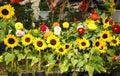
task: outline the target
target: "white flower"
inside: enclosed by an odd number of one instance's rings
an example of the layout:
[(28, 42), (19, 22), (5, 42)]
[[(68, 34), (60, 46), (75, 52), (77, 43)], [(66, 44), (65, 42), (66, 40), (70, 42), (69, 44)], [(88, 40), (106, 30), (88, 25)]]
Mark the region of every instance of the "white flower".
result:
[(60, 35), (61, 31), (61, 27), (59, 26), (55, 26), (54, 29), (54, 34), (56, 35)]
[(78, 28), (84, 28), (83, 25), (79, 25), (77, 28), (78, 31)]
[(24, 33), (26, 32), (19, 30), (17, 30), (16, 32), (16, 36), (20, 37), (26, 34)]
[(62, 31), (54, 31), (54, 34), (59, 36), (61, 32)]
[(59, 26), (55, 26), (54, 29), (54, 31), (61, 31), (61, 27)]

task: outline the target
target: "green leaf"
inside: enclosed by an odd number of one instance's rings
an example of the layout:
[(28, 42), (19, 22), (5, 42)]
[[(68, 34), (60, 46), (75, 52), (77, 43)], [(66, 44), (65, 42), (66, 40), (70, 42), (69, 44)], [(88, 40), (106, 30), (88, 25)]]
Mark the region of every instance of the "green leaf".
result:
[(3, 62), (3, 56), (1, 54), (0, 58), (0, 62)]
[(72, 59), (71, 58), (74, 54), (70, 52), (69, 51), (67, 55), (68, 59)]
[(100, 71), (106, 72), (106, 69), (103, 67), (99, 68), (102, 70)]
[(113, 49), (108, 49), (107, 52), (110, 56), (114, 56), (115, 52), (115, 50)]
[(84, 54), (84, 61), (87, 63), (88, 62), (89, 54)]
[(47, 57), (48, 62), (53, 62), (55, 55), (53, 54), (49, 54)]
[(78, 62), (78, 60), (73, 58), (71, 58), (71, 62), (73, 66), (74, 68), (75, 66)]
[(82, 66), (86, 63), (84, 61), (80, 60), (79, 59), (77, 66), (79, 68), (84, 67)]
[(94, 71), (94, 67), (93, 67), (90, 65), (86, 65), (85, 68), (86, 71), (88, 71), (89, 76), (93, 76)]
[(84, 54), (84, 58), (86, 59), (89, 58), (89, 54)]
[(5, 56), (5, 61), (7, 65), (11, 62), (14, 61), (15, 55), (13, 54), (7, 53)]
[(5, 32), (1, 30), (0, 31), (0, 42), (2, 42), (4, 40), (5, 36)]
[(48, 67), (47, 71), (49, 72), (54, 68), (56, 61), (57, 60), (53, 60), (52, 62), (47, 64), (46, 66)]
[(65, 60), (59, 64), (60, 71), (61, 73), (66, 72), (68, 71), (70, 64), (68, 60)]
[(74, 72), (73, 71), (72, 76), (77, 76), (76, 72)]
[(32, 58), (31, 66), (32, 66), (36, 63), (37, 63), (39, 59), (35, 57)]
[(17, 53), (18, 61), (19, 61), (25, 58), (25, 55), (24, 55), (20, 53), (18, 55)]
[(29, 48), (25, 48), (24, 51), (25, 54), (28, 54), (31, 50)]

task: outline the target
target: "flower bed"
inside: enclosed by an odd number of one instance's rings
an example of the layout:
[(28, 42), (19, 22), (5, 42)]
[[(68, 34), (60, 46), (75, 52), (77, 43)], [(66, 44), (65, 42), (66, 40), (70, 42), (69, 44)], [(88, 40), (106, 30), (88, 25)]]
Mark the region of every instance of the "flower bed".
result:
[(31, 73), (35, 74), (35, 72), (44, 72), (46, 73), (44, 74), (73, 72), (73, 76), (74, 74), (75, 76), (77, 71), (84, 72), (88, 72), (89, 76), (93, 76), (94, 73), (108, 73), (114, 70), (119, 68), (120, 59), (119, 54), (120, 46), (119, 48), (120, 40), (120, 30), (119, 21), (117, 24), (111, 17), (111, 16), (114, 11), (114, 7), (115, 5), (113, 0), (108, 0), (104, 1), (98, 0), (101, 4), (97, 4), (97, 2), (91, 2), (88, 0), (82, 0), (78, 9), (68, 8), (70, 7), (65, 7), (67, 2), (67, 0), (62, 1), (61, 3), (62, 4), (57, 6), (57, 3), (50, 0), (48, 3), (49, 10), (50, 12), (48, 18), (46, 19), (41, 18), (39, 14), (40, 14), (39, 9), (40, 8), (38, 3), (41, 3), (39, 2), (31, 1), (31, 3), (25, 2), (26, 0), (21, 2), (21, 0), (16, 1), (12, 0), (14, 1), (10, 3), (8, 2), (3, 2), (3, 3), (0, 7), (0, 18), (1, 16), (0, 23), (0, 50), (1, 54), (0, 57), (0, 61), (4, 66), (3, 72), (5, 71), (9, 72), (26, 73), (24, 74), (30, 73), (31, 75)]

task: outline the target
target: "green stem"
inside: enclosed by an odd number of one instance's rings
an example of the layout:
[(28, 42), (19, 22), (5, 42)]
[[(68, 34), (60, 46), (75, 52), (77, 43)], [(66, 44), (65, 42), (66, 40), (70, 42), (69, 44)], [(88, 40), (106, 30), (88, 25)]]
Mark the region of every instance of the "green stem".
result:
[(29, 70), (28, 65), (28, 59), (26, 59), (26, 73), (28, 73), (28, 68)]
[(40, 72), (41, 68), (41, 51), (39, 51), (38, 59), (39, 57), (38, 69)]
[(62, 11), (60, 13), (58, 21), (59, 23), (62, 16), (63, 12), (65, 8), (65, 3), (66, 5), (67, 0), (65, 0), (63, 4), (62, 5)]
[(52, 20), (51, 18), (53, 24), (54, 18), (53, 20), (54, 16), (52, 13)]
[[(14, 60), (12, 60), (11, 65), (12, 69), (11, 67), (12, 74), (14, 71)], [(15, 54), (13, 52), (13, 48), (12, 50), (12, 54)]]

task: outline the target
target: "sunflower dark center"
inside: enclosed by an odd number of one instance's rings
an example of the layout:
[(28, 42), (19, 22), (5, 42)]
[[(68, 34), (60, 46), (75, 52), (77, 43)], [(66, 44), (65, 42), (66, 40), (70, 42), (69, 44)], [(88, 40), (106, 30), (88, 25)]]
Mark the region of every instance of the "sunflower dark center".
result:
[(102, 38), (103, 37), (105, 39), (108, 37), (107, 34), (103, 34)]
[(14, 44), (15, 42), (16, 41), (12, 38), (9, 38), (8, 41), (9, 44)]
[(7, 9), (3, 9), (2, 12), (3, 15), (8, 15), (9, 11)]
[(41, 41), (38, 41), (37, 44), (37, 46), (41, 47), (43, 44)]
[(117, 41), (116, 40), (112, 40), (113, 43), (117, 43)]
[(98, 46), (101, 44), (98, 42), (96, 42), (95, 45)]
[(108, 21), (108, 19), (106, 19), (105, 22), (106, 24)]
[(64, 51), (63, 48), (60, 48), (59, 51), (62, 52)]
[(65, 49), (68, 49), (69, 47), (69, 45), (65, 45)]
[(100, 50), (103, 50), (103, 46), (101, 46)]
[(84, 46), (87, 44), (84, 42), (82, 42), (81, 45)]
[(30, 42), (30, 38), (26, 38), (25, 41), (26, 42)]
[(56, 43), (56, 41), (57, 40), (54, 39), (50, 40), (50, 44), (53, 45), (57, 44)]

